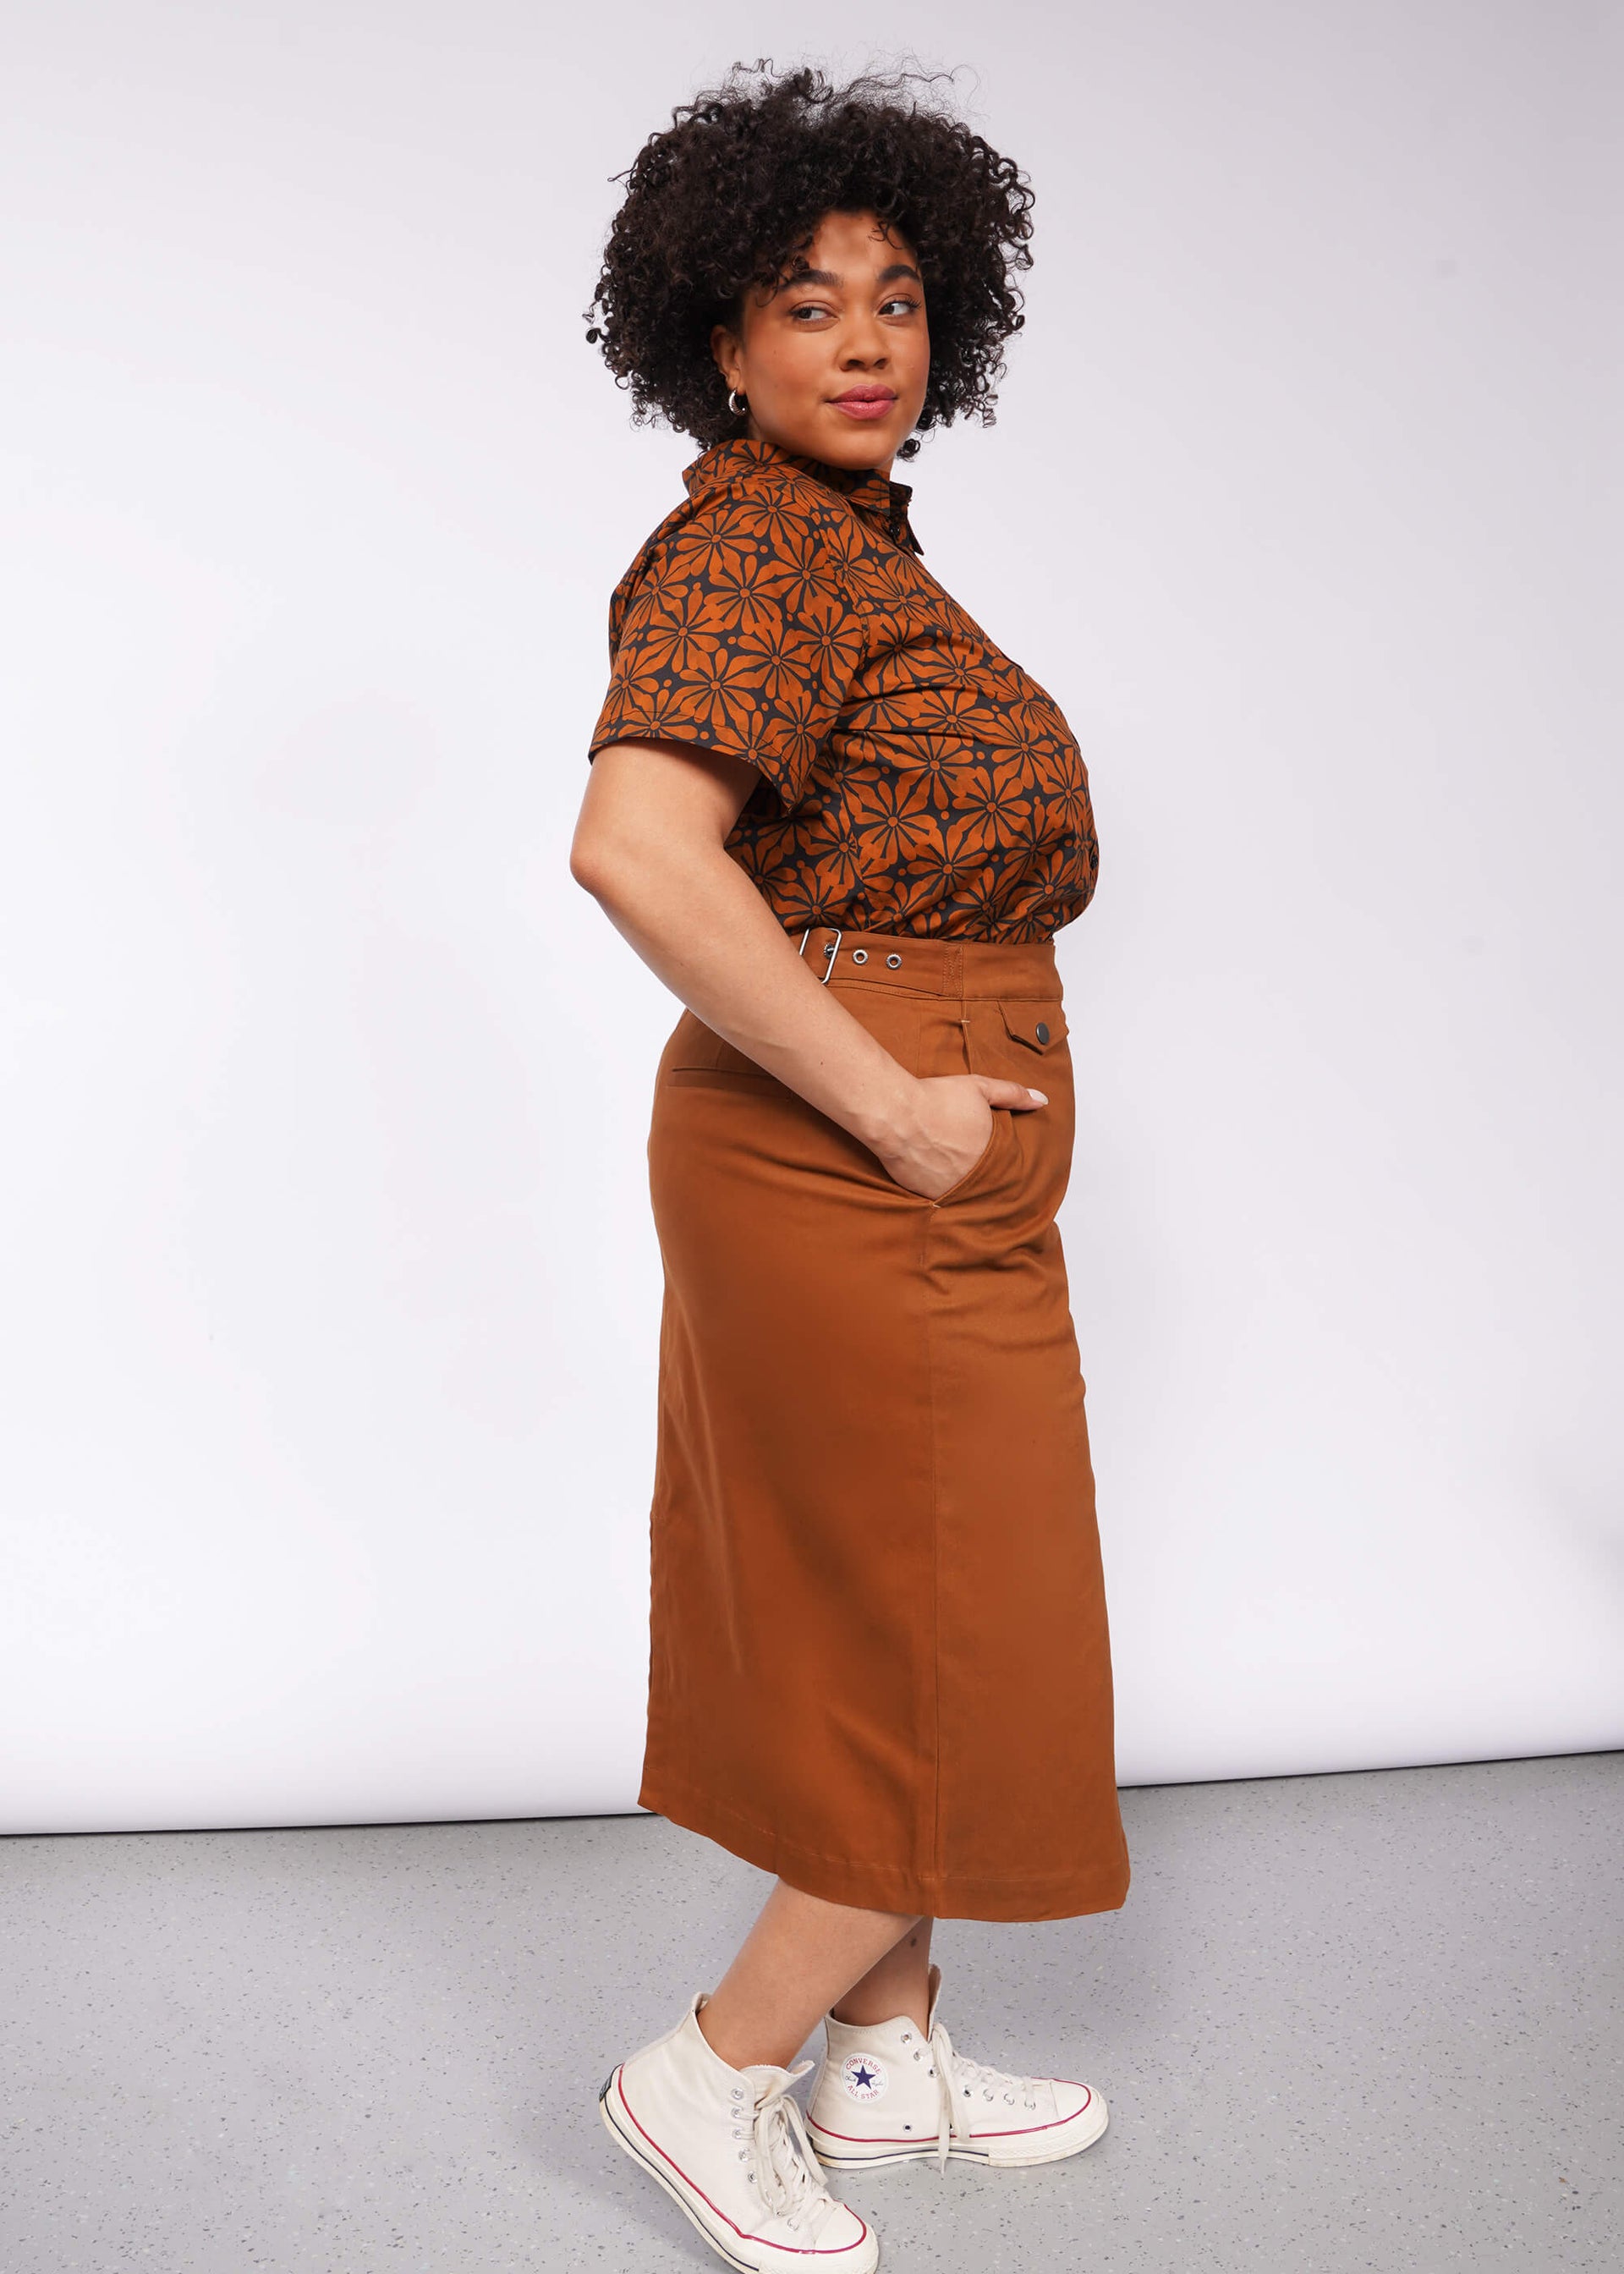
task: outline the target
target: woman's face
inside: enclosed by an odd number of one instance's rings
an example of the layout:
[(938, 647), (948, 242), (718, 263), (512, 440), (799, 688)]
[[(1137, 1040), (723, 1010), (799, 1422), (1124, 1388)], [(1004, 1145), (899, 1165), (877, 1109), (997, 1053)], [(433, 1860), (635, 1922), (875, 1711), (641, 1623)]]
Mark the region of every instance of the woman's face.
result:
[(889, 471), (897, 448), (913, 430), (922, 408), (929, 374), (929, 346), (923, 291), (913, 249), (870, 213), (826, 214), (809, 248), (774, 290), (748, 291), (739, 329), (718, 325), (711, 335), (712, 351), (729, 387), (748, 399), (749, 436), (835, 466)]

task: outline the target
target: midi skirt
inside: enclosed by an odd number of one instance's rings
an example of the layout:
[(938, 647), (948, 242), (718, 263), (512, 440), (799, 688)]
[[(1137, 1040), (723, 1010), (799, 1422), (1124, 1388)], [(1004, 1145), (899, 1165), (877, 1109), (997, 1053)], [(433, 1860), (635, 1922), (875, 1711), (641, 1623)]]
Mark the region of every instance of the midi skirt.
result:
[(958, 1183), (935, 1200), (911, 1193), (854, 1137), (684, 1010), (658, 1060), (648, 1147), (650, 1197), (664, 1271), (652, 1506), (648, 1713), (639, 1803), (809, 1894), (844, 1904), (929, 1916), (1037, 1922), (1121, 1907), (1131, 1873), (1115, 1779), (1110, 1648), (1084, 1391), (1056, 1213), (1069, 1182), (1074, 1131), (1073, 1065), (1053, 942), (1012, 945), (813, 929), (801, 953), (849, 1012), (912, 1073), (1006, 1076), (1047, 1093), (1046, 1107), (996, 1110), (987, 1148)]

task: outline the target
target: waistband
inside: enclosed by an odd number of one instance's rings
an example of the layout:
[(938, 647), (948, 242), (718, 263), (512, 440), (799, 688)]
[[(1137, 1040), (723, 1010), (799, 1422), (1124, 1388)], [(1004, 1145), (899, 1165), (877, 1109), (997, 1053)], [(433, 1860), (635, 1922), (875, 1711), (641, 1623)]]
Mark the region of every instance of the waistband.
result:
[(959, 998), (1025, 997), (1059, 999), (1062, 985), (1053, 940), (1014, 943), (922, 937), (823, 926), (813, 926), (803, 935), (791, 934), (808, 965), (821, 978), (838, 983), (873, 983), (907, 991)]

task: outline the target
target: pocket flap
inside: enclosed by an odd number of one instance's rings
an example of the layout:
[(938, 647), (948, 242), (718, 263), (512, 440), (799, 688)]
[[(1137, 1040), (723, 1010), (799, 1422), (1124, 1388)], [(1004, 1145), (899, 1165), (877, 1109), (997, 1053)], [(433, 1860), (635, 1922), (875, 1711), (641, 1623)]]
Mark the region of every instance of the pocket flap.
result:
[(1055, 1046), (1066, 1036), (1067, 1024), (1062, 1005), (1049, 999), (1000, 998), (1000, 1008), (1009, 1035), (1039, 1054)]

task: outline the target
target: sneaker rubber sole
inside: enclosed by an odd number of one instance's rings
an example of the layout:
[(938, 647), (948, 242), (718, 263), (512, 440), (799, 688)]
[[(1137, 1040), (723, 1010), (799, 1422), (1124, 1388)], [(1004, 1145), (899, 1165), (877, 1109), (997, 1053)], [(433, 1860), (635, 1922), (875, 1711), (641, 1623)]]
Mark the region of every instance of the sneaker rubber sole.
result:
[[(1109, 2111), (1103, 2098), (1096, 2093), (1084, 2110), (1048, 2129), (1050, 2136), (1024, 2150), (993, 2157), (989, 2150), (950, 2142), (949, 2160), (961, 2160), (996, 2169), (1026, 2168), (1066, 2158), (1083, 2150), (1102, 2135), (1109, 2123)], [(813, 2120), (808, 2120), (808, 2130), (818, 2161), (828, 2170), (846, 2172), (886, 2167), (916, 2160), (936, 2160), (939, 2152), (934, 2140), (873, 2150), (841, 2147)]]

